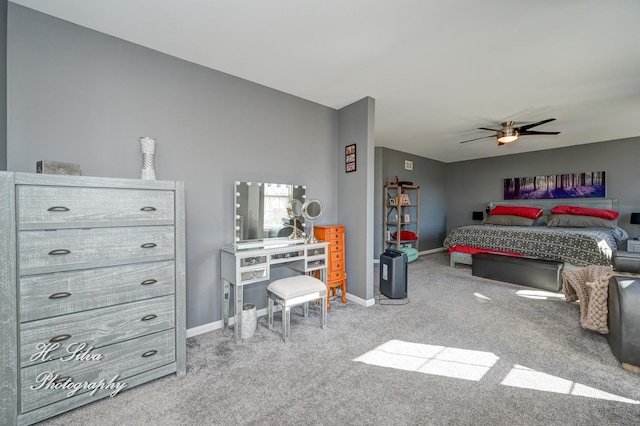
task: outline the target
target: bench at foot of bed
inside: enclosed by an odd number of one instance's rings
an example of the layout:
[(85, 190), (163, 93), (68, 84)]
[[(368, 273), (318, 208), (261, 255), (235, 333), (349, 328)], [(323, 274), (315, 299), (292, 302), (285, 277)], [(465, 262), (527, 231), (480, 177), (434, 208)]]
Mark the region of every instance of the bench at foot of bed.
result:
[(483, 253), (472, 254), (472, 275), (485, 278), (542, 289), (555, 292), (562, 290), (562, 278), (561, 274), (563, 266), (562, 262), (520, 257)]
[(451, 252), (450, 255), (450, 267), (455, 267), (456, 263), (470, 265), (472, 265), (472, 259), (471, 254), (459, 252)]

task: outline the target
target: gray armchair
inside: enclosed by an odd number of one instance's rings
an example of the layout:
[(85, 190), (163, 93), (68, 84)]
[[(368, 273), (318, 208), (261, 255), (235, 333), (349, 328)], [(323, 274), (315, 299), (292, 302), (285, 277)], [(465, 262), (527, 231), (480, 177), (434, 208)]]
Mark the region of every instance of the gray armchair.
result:
[(609, 332), (607, 340), (615, 357), (620, 361), (625, 369), (636, 372), (640, 372), (640, 276), (634, 276), (630, 274), (640, 274), (640, 253), (621, 251), (615, 251), (612, 258), (614, 270), (622, 275), (612, 276), (609, 281), (608, 300), (608, 322)]

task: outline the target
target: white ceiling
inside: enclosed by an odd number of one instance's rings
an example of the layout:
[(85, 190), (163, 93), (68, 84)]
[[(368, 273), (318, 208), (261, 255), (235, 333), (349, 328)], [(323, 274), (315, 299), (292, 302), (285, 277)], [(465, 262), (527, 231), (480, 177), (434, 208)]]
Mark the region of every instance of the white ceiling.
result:
[[(640, 0), (226, 0), (15, 0), (11, 2), (196, 63), (337, 109), (368, 96), (376, 99), (375, 144), (446, 162), (501, 155), (640, 136)], [(563, 132), (556, 136), (525, 136), (514, 144), (498, 147), (494, 137), (464, 144), (460, 141), (492, 134), (476, 127), (495, 128), (508, 119), (524, 124), (554, 117), (558, 120), (531, 130)]]

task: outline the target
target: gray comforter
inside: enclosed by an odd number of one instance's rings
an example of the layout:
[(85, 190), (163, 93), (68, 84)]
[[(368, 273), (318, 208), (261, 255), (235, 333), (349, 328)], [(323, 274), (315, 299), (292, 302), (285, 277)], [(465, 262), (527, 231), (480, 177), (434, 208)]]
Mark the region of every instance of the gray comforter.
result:
[(444, 248), (449, 249), (459, 246), (470, 246), (476, 248), (506, 251), (543, 259), (567, 262), (580, 266), (589, 264), (606, 266), (611, 265), (611, 255), (617, 246), (615, 234), (617, 230), (604, 228), (561, 228), (538, 226), (503, 226), (483, 224), (464, 226), (453, 229), (444, 240)]

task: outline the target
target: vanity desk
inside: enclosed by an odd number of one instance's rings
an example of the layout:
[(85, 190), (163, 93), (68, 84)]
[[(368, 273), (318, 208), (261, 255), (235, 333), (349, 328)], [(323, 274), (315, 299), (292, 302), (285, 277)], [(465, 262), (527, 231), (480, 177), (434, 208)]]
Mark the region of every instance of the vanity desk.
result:
[(236, 343), (242, 343), (241, 328), (243, 302), (243, 286), (256, 283), (270, 281), (271, 267), (283, 265), (301, 273), (308, 274), (319, 270), (322, 281), (326, 283), (327, 254), (328, 242), (306, 243), (302, 240), (281, 239), (285, 241), (270, 240), (266, 241), (259, 241), (248, 244), (224, 247), (220, 249), (221, 265), (223, 329), (229, 328), (229, 307), (230, 287), (234, 286), (235, 291), (234, 312), (234, 334)]

